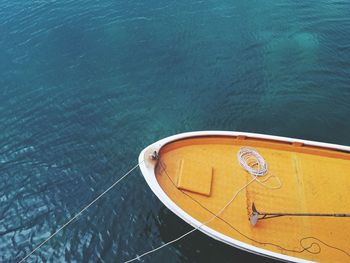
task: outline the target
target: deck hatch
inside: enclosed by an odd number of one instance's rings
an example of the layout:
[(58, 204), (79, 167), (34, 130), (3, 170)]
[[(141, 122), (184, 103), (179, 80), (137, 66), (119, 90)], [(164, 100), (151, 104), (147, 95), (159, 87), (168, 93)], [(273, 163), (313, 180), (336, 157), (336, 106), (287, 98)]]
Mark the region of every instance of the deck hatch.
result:
[(181, 159), (179, 164), (177, 178), (178, 178), (177, 183), (177, 188), (206, 196), (210, 196), (211, 192), (212, 181), (213, 173), (213, 168), (206, 163), (198, 163), (194, 161)]

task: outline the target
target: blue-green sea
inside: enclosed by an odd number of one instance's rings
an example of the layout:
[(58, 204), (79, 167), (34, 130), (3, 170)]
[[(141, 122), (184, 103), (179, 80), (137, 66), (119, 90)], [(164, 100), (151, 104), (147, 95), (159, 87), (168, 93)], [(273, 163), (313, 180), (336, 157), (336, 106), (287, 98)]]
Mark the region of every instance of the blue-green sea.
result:
[[(181, 132), (199, 130), (232, 130), (262, 133), (350, 145), (350, 4), (348, 0), (263, 1), (225, 0), (187, 1), (95, 0), (1, 0), (0, 5), (0, 262), (17, 262), (137, 163), (139, 152), (154, 141)], [(179, 236), (192, 228), (162, 205), (146, 184), (138, 169), (30, 257), (26, 262), (122, 262)], [(244, 252), (218, 242), (196, 231), (184, 239), (140, 260), (140, 262), (273, 262), (267, 259)]]

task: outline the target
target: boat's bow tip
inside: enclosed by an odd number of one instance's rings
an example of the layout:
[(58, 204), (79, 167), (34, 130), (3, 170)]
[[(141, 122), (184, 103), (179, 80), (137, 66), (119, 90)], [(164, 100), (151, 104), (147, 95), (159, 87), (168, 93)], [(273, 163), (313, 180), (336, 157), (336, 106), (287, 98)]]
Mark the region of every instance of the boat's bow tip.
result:
[(160, 146), (155, 144), (154, 144), (145, 148), (140, 154), (139, 159), (139, 163), (141, 164), (143, 163), (146, 167), (148, 169), (154, 169), (159, 159), (159, 152)]

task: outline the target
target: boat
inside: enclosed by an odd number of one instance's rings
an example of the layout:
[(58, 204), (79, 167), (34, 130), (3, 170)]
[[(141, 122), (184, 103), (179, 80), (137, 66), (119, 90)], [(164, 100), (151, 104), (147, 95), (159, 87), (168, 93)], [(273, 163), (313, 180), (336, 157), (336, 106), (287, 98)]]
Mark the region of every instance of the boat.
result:
[(340, 145), (283, 137), (251, 133), (226, 131), (199, 131), (179, 134), (162, 139), (146, 147), (139, 155), (139, 163), (142, 174), (152, 191), (167, 208), (196, 229), (215, 239), (237, 248), (266, 257), (289, 262), (350, 262), (350, 147)]

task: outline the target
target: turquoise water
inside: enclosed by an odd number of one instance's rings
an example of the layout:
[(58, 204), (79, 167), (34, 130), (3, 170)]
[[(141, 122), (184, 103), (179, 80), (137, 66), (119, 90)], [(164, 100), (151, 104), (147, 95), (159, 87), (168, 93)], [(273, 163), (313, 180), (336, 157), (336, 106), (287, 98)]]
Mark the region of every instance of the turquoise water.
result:
[[(123, 1), (111, 0), (13, 1), (5, 0), (0, 2), (0, 183), (1, 195), (0, 218), (0, 262), (16, 262), (57, 229), (70, 217), (110, 185), (136, 163), (139, 152), (146, 146), (161, 138), (181, 132), (197, 130), (234, 130), (256, 132), (350, 145), (349, 103), (350, 99), (350, 2), (345, 0), (273, 1)], [(41, 248), (28, 262), (121, 262), (174, 238), (191, 228), (167, 210), (152, 193), (138, 170), (92, 207), (78, 220)], [(267, 263), (272, 261), (245, 253), (213, 240), (200, 233), (195, 233), (185, 239), (146, 258), (142, 262), (238, 262), (244, 260)]]

